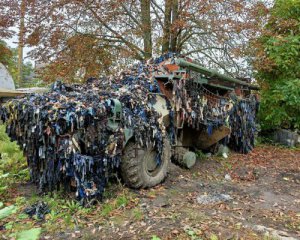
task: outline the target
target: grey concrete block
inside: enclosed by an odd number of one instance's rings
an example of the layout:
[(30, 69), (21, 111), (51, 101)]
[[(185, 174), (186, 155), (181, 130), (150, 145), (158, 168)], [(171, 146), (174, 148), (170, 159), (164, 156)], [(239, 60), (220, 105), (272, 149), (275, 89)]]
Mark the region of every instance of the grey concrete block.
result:
[(274, 137), (274, 141), (283, 145), (290, 147), (294, 147), (300, 144), (300, 135), (296, 132), (290, 130), (284, 129), (280, 129), (276, 131), (275, 130)]

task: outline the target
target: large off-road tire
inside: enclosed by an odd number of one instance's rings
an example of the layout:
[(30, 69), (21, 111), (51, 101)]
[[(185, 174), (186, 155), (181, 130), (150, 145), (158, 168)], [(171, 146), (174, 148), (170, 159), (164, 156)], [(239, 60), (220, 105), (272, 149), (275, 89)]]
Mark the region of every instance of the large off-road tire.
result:
[(132, 188), (147, 188), (152, 187), (160, 183), (165, 179), (167, 175), (170, 162), (171, 152), (171, 147), (168, 139), (164, 138), (163, 144), (163, 148), (161, 158), (161, 163), (159, 164), (156, 163), (155, 157), (157, 153), (155, 149), (139, 148), (137, 144), (133, 142), (129, 142), (125, 148), (124, 155), (121, 162), (121, 174), (124, 181), (126, 185)]

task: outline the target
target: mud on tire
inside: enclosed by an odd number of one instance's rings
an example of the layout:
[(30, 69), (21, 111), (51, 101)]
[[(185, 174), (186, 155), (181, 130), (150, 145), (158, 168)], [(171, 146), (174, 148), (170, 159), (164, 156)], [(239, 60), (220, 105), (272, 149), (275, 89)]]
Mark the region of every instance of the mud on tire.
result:
[(121, 174), (124, 181), (126, 185), (132, 188), (147, 188), (152, 187), (160, 183), (165, 179), (167, 175), (170, 162), (171, 152), (171, 147), (168, 139), (164, 137), (163, 144), (163, 148), (161, 158), (161, 162), (158, 166), (155, 161), (156, 151), (153, 149), (139, 148), (137, 144), (133, 142), (128, 143), (125, 149), (124, 155), (121, 162)]

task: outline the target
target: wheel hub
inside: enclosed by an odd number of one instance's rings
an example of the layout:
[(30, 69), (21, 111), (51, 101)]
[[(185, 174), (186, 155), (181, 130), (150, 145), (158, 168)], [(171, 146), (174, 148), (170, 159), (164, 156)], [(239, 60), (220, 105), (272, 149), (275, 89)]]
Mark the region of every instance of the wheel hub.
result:
[(148, 150), (145, 155), (144, 158), (144, 159), (146, 162), (147, 171), (149, 172), (153, 172), (158, 166), (157, 162), (156, 161), (156, 152), (153, 148), (152, 150)]

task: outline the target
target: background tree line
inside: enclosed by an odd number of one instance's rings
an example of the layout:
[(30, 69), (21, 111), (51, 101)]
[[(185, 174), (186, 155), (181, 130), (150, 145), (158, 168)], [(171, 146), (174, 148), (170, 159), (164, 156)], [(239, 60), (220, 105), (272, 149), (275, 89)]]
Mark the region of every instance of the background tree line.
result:
[(271, 129), (281, 127), (295, 129), (299, 130), (300, 124), (300, 0), (276, 0), (274, 6), (271, 10), (269, 19), (263, 30), (262, 34), (254, 41), (252, 45), (255, 50), (253, 65), (256, 72), (256, 78), (262, 88), (261, 93), (261, 102), (260, 117), (262, 121), (262, 125), (264, 129)]
[(229, 74), (247, 76), (251, 73), (248, 68), (246, 52), (249, 40), (258, 35), (266, 18), (268, 10), (267, 1), (255, 0), (201, 0), (197, 1), (185, 0), (55, 0), (51, 1), (43, 0), (5, 0), (1, 5), (4, 25), (6, 30), (8, 25), (15, 25), (20, 26), (19, 45), (35, 46), (32, 57), (41, 62), (49, 64), (51, 75), (46, 75), (47, 79), (52, 80), (59, 76), (72, 80), (79, 69), (84, 70), (86, 76), (110, 72), (113, 65), (118, 66), (129, 62), (135, 59), (144, 60), (156, 55), (170, 51), (197, 57), (201, 63), (207, 66), (221, 69)]
[[(11, 75), (14, 81), (17, 82), (18, 80), (18, 49), (9, 47), (4, 41), (0, 40), (0, 63), (2, 63), (7, 69)], [(23, 68), (22, 75), (22, 79), (27, 79), (33, 72), (34, 71), (32, 63), (29, 61), (25, 61), (27, 62), (22, 62)]]

